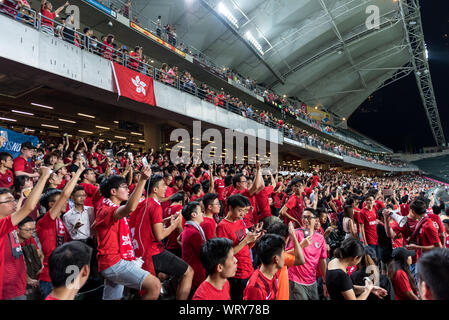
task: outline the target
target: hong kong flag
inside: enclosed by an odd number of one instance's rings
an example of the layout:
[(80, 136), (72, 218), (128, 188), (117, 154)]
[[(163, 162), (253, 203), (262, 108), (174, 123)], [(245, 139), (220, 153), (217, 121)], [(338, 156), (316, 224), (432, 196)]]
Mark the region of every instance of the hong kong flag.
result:
[(136, 101), (148, 104), (155, 106), (156, 102), (154, 91), (153, 78), (137, 72), (127, 68), (112, 61), (112, 66), (116, 85), (116, 89), (119, 96), (124, 96)]

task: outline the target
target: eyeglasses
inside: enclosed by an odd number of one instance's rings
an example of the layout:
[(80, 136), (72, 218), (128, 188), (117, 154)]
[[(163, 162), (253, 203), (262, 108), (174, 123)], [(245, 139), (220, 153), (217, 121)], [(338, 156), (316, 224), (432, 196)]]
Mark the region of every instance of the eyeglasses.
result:
[(120, 185), (119, 188), (129, 189), (129, 186), (126, 184), (122, 184), (124, 185)]
[(19, 230), (26, 232), (34, 232), (35, 230), (35, 228), (30, 228), (24, 229), (26, 228), (23, 228)]
[(315, 218), (314, 216), (303, 216), (302, 218), (304, 219), (311, 220)]

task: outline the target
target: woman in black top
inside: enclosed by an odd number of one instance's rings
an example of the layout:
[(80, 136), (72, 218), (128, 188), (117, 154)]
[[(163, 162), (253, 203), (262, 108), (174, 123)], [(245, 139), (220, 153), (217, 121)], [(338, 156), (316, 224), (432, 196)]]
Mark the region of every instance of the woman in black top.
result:
[(365, 300), (371, 292), (381, 295), (385, 295), (387, 293), (384, 289), (374, 286), (371, 280), (366, 277), (365, 286), (360, 286), (354, 285), (347, 273), (347, 267), (357, 265), (365, 254), (364, 248), (361, 242), (354, 238), (348, 238), (342, 242), (341, 246), (335, 250), (335, 258), (329, 262), (326, 274), (326, 284), (329, 295), (332, 300)]

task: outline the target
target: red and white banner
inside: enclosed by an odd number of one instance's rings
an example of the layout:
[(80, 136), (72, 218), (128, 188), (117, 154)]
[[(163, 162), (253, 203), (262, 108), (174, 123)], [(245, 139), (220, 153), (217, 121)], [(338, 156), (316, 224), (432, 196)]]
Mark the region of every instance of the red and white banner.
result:
[(136, 101), (148, 104), (155, 106), (156, 102), (154, 91), (153, 78), (140, 73), (118, 64), (114, 62), (111, 62), (116, 85), (116, 89), (119, 96), (124, 96)]

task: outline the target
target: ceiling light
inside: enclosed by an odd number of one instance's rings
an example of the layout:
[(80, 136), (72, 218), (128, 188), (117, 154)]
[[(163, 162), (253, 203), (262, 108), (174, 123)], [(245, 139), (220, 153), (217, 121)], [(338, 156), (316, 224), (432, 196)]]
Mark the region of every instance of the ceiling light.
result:
[(141, 140), (141, 139), (137, 141), (145, 143), (145, 140)]
[(82, 133), (93, 134), (93, 132), (84, 130), (77, 130)]
[(11, 110), (12, 112), (26, 115), (32, 116), (35, 114), (26, 112), (15, 110)]
[(49, 125), (45, 124), (41, 124), (41, 126), (46, 127), (58, 129), (60, 128), (57, 126)]
[(141, 136), (144, 134), (136, 132), (131, 132), (132, 135), (136, 135)]
[(126, 137), (120, 136), (114, 136), (115, 138), (122, 139), (128, 139)]
[(112, 121), (117, 124), (120, 122), (118, 121)]
[(9, 121), (17, 122), (17, 120), (13, 119), (0, 117), (0, 120)]
[(237, 30), (239, 27), (238, 22), (237, 20), (228, 9), (221, 1), (218, 6), (218, 10)]
[(94, 118), (96, 117), (91, 115), (80, 113), (76, 113), (80, 116), (82, 116), (90, 118)]
[(73, 124), (77, 122), (75, 121), (64, 119), (60, 118), (57, 120), (64, 122), (73, 123)]
[(258, 51), (261, 55), (264, 55), (264, 53), (261, 45), (260, 44), (254, 37), (250, 31), (247, 31), (245, 35), (248, 40)]
[(32, 105), (44, 108), (50, 109), (54, 109), (53, 107), (39, 104), (35, 103), (31, 103), (31, 105)]
[(107, 130), (111, 130), (110, 129), (109, 127), (105, 127), (96, 125), (95, 127), (98, 128)]

